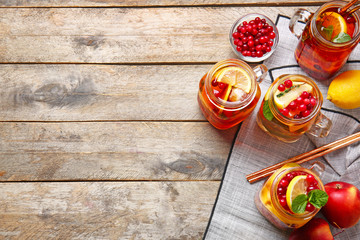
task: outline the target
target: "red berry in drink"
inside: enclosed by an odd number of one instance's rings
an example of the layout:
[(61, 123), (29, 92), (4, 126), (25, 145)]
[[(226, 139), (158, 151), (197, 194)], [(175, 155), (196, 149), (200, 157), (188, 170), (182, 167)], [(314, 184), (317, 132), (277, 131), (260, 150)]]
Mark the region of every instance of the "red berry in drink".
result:
[(287, 205), (287, 203), (286, 198), (281, 198), (280, 197), (279, 202), (282, 207), (286, 207)]
[(310, 99), (306, 98), (304, 100), (303, 98), (303, 103), (306, 105), (310, 104)]
[(292, 101), (292, 103), (291, 101), (287, 107), (292, 110), (295, 110), (297, 107), (297, 103), (294, 101)]
[(220, 89), (224, 89), (225, 87), (225, 83), (222, 82), (221, 81), (218, 85)]
[(306, 208), (305, 210), (309, 212), (311, 212), (315, 210), (315, 208), (311, 203), (307, 203)]
[(285, 88), (289, 88), (292, 87), (293, 83), (291, 80), (286, 80), (284, 83), (284, 85), (287, 87)]
[(307, 106), (304, 104), (300, 104), (299, 107), (298, 107), (301, 112), (303, 112), (303, 111), (307, 110)]
[(295, 100), (298, 105), (302, 104), (303, 100), (303, 98), (301, 97), (299, 97)]
[(311, 98), (310, 101), (310, 102), (313, 106), (317, 106), (316, 105), (317, 102), (315, 98)]
[(285, 179), (281, 179), (279, 183), (280, 186), (283, 187), (287, 187), (289, 183), (290, 182)]
[(288, 116), (289, 114), (289, 110), (286, 108), (285, 108), (281, 110), (281, 112), (284, 116)]
[(215, 78), (211, 83), (213, 87), (219, 86), (218, 85), (218, 83)]
[(304, 110), (306, 111), (302, 111), (301, 114), (304, 118), (305, 117), (309, 116), (311, 112), (308, 110)]
[(278, 86), (278, 90), (281, 92), (283, 92), (285, 89), (285, 85), (281, 84)]
[(310, 185), (317, 180), (315, 178), (312, 174), (309, 174), (306, 176), (306, 180), (308, 183)]
[(304, 98), (304, 99), (309, 97), (309, 93), (307, 91), (303, 91), (305, 92), (302, 92), (301, 97)]

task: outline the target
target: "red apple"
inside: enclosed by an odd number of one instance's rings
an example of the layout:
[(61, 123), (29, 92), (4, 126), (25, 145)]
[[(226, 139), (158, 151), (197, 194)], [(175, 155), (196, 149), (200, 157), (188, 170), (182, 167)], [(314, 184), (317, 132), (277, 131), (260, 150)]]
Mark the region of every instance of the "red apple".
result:
[(334, 240), (333, 236), (331, 232), (329, 224), (323, 219), (321, 218), (314, 218), (311, 220), (306, 224), (302, 227), (294, 230), (291, 234), (289, 238), (289, 240)]
[(323, 214), (330, 223), (336, 227), (341, 228), (348, 228), (353, 226), (359, 221), (360, 217), (360, 191), (354, 185), (343, 182), (337, 181), (328, 183), (324, 186), (327, 193), (329, 197), (327, 202), (325, 206), (321, 210)]

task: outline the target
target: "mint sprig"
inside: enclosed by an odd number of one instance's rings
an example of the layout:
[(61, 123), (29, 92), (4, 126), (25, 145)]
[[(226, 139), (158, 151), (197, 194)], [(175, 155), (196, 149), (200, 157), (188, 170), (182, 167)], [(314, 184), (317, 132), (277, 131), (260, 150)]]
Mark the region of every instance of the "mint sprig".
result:
[(314, 207), (319, 208), (320, 208), (326, 204), (328, 200), (328, 196), (326, 192), (318, 189), (309, 192), (308, 195), (304, 194), (299, 195), (293, 200), (291, 208), (294, 213), (304, 213), (306, 208), (307, 203), (310, 202)]
[(272, 121), (273, 117), (274, 117), (270, 109), (268, 101), (269, 100), (265, 100), (263, 106), (263, 114), (265, 118), (269, 121)]
[(325, 40), (329, 40), (330, 42), (331, 38), (331, 37), (333, 33), (334, 27), (331, 25), (327, 27), (322, 27), (322, 29), (321, 29), (325, 36), (323, 36), (327, 39)]
[(337, 43), (342, 43), (350, 41), (351, 39), (350, 35), (348, 35), (348, 34), (344, 32), (340, 32), (337, 36), (335, 36), (333, 40), (332, 41), (332, 42)]

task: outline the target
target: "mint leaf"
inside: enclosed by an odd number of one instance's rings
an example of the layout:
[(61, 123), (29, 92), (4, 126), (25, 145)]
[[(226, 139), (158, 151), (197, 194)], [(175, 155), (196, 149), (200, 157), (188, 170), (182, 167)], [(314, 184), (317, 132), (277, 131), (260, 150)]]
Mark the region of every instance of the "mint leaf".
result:
[(342, 43), (350, 41), (351, 39), (350, 35), (346, 34), (348, 33), (340, 32), (332, 41), (332, 42), (337, 43)]
[(272, 121), (273, 117), (274, 117), (269, 107), (268, 100), (265, 100), (263, 106), (263, 114), (265, 118), (269, 121)]
[(331, 25), (327, 27), (324, 27), (321, 29), (325, 36), (324, 35), (325, 39), (326, 39), (330, 41), (331, 39), (331, 37), (333, 33), (334, 27)]
[(314, 190), (313, 190), (308, 193), (309, 198), (309, 202), (314, 206), (317, 208), (320, 208), (326, 204), (328, 200), (328, 196), (326, 192), (318, 189)]
[(301, 213), (305, 212), (306, 207), (308, 200), (308, 196), (305, 194), (300, 194), (294, 199), (292, 203), (291, 210), (295, 213)]

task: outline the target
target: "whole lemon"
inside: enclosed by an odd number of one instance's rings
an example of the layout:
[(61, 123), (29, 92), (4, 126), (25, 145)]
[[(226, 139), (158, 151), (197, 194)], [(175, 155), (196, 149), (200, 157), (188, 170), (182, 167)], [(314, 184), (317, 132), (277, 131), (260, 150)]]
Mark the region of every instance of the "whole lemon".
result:
[(328, 90), (327, 99), (334, 103), (337, 107), (345, 109), (352, 109), (360, 107), (360, 70), (350, 70), (342, 73), (335, 77), (331, 83)]

